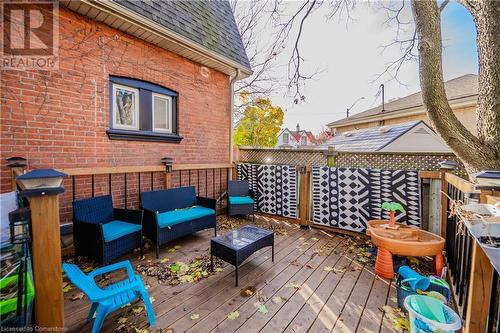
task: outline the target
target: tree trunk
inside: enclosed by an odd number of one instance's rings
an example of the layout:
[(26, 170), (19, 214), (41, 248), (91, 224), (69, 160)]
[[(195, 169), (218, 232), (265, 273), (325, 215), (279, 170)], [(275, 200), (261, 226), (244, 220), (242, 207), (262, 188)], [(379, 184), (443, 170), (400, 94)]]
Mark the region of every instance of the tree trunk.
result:
[(478, 131), (477, 137), (470, 133), (454, 114), (448, 102), (444, 86), (442, 67), (442, 41), (440, 21), (440, 11), (436, 1), (426, 1), (412, 0), (412, 8), (416, 26), (418, 39), (420, 79), (424, 104), (433, 126), (458, 157), (462, 160), (470, 174), (478, 170), (489, 170), (500, 169), (500, 100), (500, 65), (498, 57), (500, 53), (500, 24), (495, 14), (500, 8), (500, 2), (494, 1), (487, 1), (474, 3), (475, 12), (470, 9), (474, 16), (478, 33), (478, 44), (480, 69), (479, 76), (479, 99), (477, 111)]

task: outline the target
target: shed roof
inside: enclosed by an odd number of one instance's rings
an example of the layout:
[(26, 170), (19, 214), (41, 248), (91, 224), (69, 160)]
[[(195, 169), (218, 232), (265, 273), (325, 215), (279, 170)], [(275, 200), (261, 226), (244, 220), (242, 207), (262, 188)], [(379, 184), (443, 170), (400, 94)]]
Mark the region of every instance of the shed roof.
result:
[(389, 126), (371, 127), (369, 128), (345, 132), (334, 136), (323, 144), (318, 147), (325, 148), (329, 146), (334, 146), (335, 150), (340, 151), (348, 151), (353, 152), (357, 151), (368, 152), (373, 152), (378, 151), (397, 139), (414, 127), (423, 122), (424, 121), (414, 121), (410, 122)]

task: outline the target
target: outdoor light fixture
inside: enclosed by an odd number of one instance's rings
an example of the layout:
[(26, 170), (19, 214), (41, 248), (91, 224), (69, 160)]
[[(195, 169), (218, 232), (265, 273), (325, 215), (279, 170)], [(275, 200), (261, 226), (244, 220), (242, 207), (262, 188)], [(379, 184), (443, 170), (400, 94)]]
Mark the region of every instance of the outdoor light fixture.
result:
[(64, 189), (62, 185), (63, 178), (68, 175), (53, 169), (38, 169), (26, 173), (17, 177), (16, 179), (18, 183), (22, 190), (21, 195), (26, 197), (38, 195), (55, 194), (64, 192)]
[(165, 157), (161, 159), (161, 162), (165, 165), (166, 169), (166, 172), (172, 172), (173, 166), (173, 158), (171, 157)]
[(30, 214), (29, 209), (24, 207), (25, 208), (20, 208), (13, 211), (8, 214), (9, 216), (10, 238), (12, 244), (22, 244), (30, 241)]
[(27, 161), (25, 158), (21, 157), (11, 157), (6, 159), (7, 161), (7, 167), (11, 168), (20, 167), (24, 167), (27, 165)]
[(476, 181), (478, 185), (477, 189), (478, 188), (494, 190), (500, 190), (500, 171), (483, 171), (476, 174)]
[(439, 165), (441, 169), (450, 170), (454, 170), (457, 166), (458, 165), (455, 161), (449, 160), (445, 160), (441, 162), (440, 161)]

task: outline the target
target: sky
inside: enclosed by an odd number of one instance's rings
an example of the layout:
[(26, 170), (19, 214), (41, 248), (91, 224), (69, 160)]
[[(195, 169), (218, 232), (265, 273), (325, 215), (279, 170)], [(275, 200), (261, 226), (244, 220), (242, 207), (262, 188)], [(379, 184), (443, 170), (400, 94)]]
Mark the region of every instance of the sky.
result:
[[(398, 77), (400, 83), (394, 80), (390, 81), (387, 76), (375, 81), (377, 74), (383, 72), (388, 62), (397, 58), (400, 52), (396, 47), (383, 52), (381, 47), (392, 41), (395, 35), (395, 26), (384, 25), (387, 12), (381, 8), (381, 3), (373, 2), (360, 2), (351, 14), (352, 19), (347, 25), (345, 19), (336, 18), (328, 20), (324, 17), (328, 12), (328, 6), (320, 7), (306, 23), (300, 43), (300, 49), (305, 61), (304, 67), (311, 72), (321, 71), (315, 80), (308, 81), (303, 91), (307, 101), (295, 105), (292, 98), (286, 95), (286, 88), (278, 90), (271, 96), (273, 103), (281, 106), (285, 111), (284, 126), (294, 130), (297, 123), (304, 129), (311, 130), (314, 134), (326, 127), (327, 123), (344, 118), (348, 107), (360, 97), (366, 97), (352, 107), (351, 114), (358, 113), (381, 104), (381, 97), (377, 95), (381, 83), (385, 83), (385, 96), (386, 102), (392, 99), (405, 96), (420, 90), (417, 62), (410, 62), (404, 65)], [(471, 73), (477, 74), (478, 70), (475, 28), (471, 16), (465, 8), (454, 2), (449, 2), (442, 14), (443, 56), (443, 67), (445, 80)], [(291, 52), (290, 42), (287, 48), (280, 55), (278, 62), (287, 63)], [(411, 19), (411, 10), (407, 7), (406, 18)], [(297, 2), (288, 2), (289, 9), (293, 9)], [(286, 67), (280, 67), (281, 74), (286, 75)]]

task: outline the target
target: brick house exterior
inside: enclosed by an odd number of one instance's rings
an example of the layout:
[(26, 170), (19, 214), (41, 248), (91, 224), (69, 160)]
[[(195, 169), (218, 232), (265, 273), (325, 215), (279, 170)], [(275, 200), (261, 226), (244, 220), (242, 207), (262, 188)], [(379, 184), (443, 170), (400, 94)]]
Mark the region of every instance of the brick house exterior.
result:
[[(30, 169), (149, 165), (158, 165), (163, 156), (172, 156), (175, 163), (226, 163), (230, 161), (230, 141), (232, 116), (231, 89), (232, 74), (208, 66), (210, 57), (203, 58), (200, 63), (148, 42), (61, 6), (59, 10), (59, 70), (41, 71), (1, 70), (1, 160), (14, 156), (21, 156), (28, 159)], [(106, 133), (110, 126), (110, 76), (126, 77), (144, 81), (173, 90), (178, 94), (177, 107), (177, 134), (183, 138), (179, 143), (110, 139)], [(3, 162), (1, 170), (1, 192), (10, 191), (10, 172)], [(248, 76), (251, 72), (246, 55), (240, 63), (243, 70), (236, 79)], [(219, 2), (225, 9), (230, 8), (227, 2)], [(234, 26), (234, 17), (230, 16)]]

